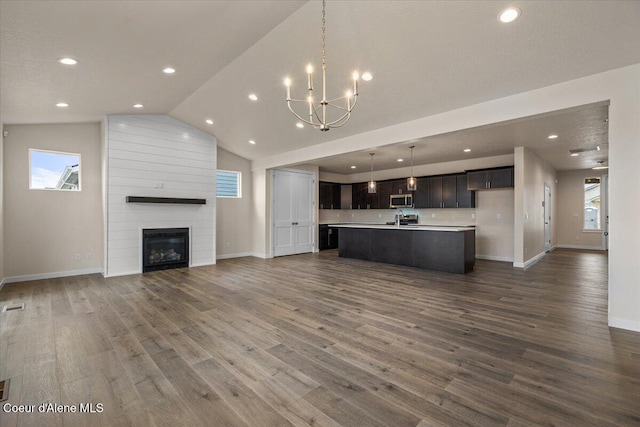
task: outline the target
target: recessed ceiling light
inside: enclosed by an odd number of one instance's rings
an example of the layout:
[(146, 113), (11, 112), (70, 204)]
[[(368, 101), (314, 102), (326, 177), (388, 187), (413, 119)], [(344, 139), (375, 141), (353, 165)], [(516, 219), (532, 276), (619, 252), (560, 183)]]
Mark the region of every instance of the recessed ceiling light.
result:
[(249, 140), (248, 142), (253, 145), (257, 144), (256, 143), (255, 140)]
[(63, 108), (65, 108), (69, 106), (69, 104), (64, 102), (60, 102), (56, 104), (56, 107)]
[(304, 126), (303, 123), (299, 122), (297, 124), (296, 122), (296, 127), (301, 128), (301, 129), (305, 127)]
[(258, 99), (257, 95), (252, 93), (248, 95), (249, 99), (253, 101), (257, 101)]
[(520, 16), (521, 12), (519, 8), (513, 7), (508, 7), (510, 8), (505, 9), (499, 14), (498, 18), (500, 22), (507, 23), (513, 22), (515, 20)]
[(69, 57), (59, 58), (58, 62), (65, 65), (75, 65), (79, 62), (77, 60)]
[(372, 80), (372, 74), (368, 72), (366, 72), (362, 74), (362, 78), (364, 81), (368, 81)]
[(403, 162), (403, 160), (404, 159), (401, 158), (397, 159), (397, 162)]
[(472, 150), (469, 148), (467, 148), (462, 151), (466, 152), (470, 152)]
[(174, 68), (168, 67), (164, 69), (163, 68), (163, 72), (166, 74), (172, 74), (176, 72), (176, 70)]
[(579, 156), (579, 153), (571, 153), (570, 155), (573, 157), (575, 157)]
[(554, 139), (558, 138), (558, 135), (556, 134), (552, 134), (547, 137), (549, 139)]
[(207, 123), (205, 124), (212, 125), (213, 125), (214, 122), (212, 121), (214, 120), (208, 119), (204, 121)]
[(133, 107), (136, 108), (143, 108), (143, 104), (134, 104)]
[(356, 167), (357, 166), (353, 165), (349, 167), (352, 169), (356, 169)]

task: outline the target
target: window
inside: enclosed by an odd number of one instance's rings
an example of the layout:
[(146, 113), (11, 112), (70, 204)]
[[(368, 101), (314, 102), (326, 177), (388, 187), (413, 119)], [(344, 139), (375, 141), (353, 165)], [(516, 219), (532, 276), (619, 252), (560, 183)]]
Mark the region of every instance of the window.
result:
[(228, 171), (218, 170), (216, 175), (217, 177), (217, 197), (236, 198), (241, 198), (241, 173), (234, 171)]
[(80, 154), (29, 149), (29, 158), (30, 166), (29, 170), (30, 176), (29, 189), (53, 190), (80, 191)]
[(601, 180), (600, 178), (585, 178), (584, 183), (584, 230), (600, 230), (601, 228)]

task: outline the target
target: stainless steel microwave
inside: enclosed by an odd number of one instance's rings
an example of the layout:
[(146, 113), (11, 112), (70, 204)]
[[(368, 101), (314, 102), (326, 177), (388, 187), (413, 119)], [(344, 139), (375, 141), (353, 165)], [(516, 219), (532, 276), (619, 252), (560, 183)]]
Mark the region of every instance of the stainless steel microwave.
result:
[(408, 208), (413, 207), (413, 194), (401, 194), (397, 195), (390, 195), (390, 208)]

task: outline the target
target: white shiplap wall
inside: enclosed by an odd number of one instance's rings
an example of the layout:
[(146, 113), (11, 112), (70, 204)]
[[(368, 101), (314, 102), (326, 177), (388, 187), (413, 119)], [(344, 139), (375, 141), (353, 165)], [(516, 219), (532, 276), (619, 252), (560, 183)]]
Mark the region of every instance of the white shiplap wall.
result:
[[(109, 277), (142, 272), (141, 253), (141, 230), (147, 228), (190, 227), (190, 266), (215, 264), (216, 176), (216, 138), (168, 116), (160, 115), (119, 115), (107, 117), (106, 147), (107, 163), (106, 185), (107, 195), (105, 252), (106, 256), (105, 276)], [(126, 203), (126, 196), (197, 198), (207, 199), (206, 205), (152, 204)]]

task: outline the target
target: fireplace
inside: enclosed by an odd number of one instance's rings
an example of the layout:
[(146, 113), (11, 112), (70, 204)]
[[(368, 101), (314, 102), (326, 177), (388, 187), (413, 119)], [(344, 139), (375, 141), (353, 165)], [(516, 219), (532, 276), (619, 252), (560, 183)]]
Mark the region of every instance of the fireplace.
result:
[(143, 272), (148, 272), (158, 270), (187, 267), (189, 266), (189, 228), (164, 228), (160, 229), (143, 229), (143, 251), (142, 249)]

